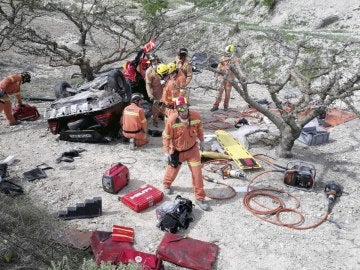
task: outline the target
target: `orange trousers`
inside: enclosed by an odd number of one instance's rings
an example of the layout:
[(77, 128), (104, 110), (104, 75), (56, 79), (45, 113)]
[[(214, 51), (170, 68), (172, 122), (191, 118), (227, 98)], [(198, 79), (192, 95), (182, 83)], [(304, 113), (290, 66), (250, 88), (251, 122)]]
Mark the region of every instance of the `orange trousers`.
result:
[[(196, 146), (191, 149), (185, 152), (179, 152), (179, 161), (182, 162), (186, 161), (191, 172), (192, 176), (192, 182), (195, 198), (198, 200), (204, 200), (206, 195), (203, 186), (203, 182), (201, 161), (200, 152), (198, 146)], [(163, 184), (164, 188), (169, 188), (175, 179), (181, 167), (181, 164), (175, 168), (169, 165), (168, 165), (166, 169), (165, 175), (163, 180)]]
[(226, 110), (229, 106), (230, 96), (232, 85), (229, 83), (224, 83), (224, 85), (220, 88), (216, 99), (214, 105), (213, 103), (213, 107), (218, 108), (221, 102), (223, 94), (225, 91), (224, 103), (224, 107)]
[(129, 133), (123, 132), (124, 137), (129, 138), (127, 139), (133, 138), (135, 139), (135, 143), (137, 147), (138, 147), (142, 146), (148, 143), (148, 139), (146, 133), (142, 131), (141, 131), (137, 133)]
[(159, 120), (159, 116), (163, 114), (163, 111), (161, 106), (160, 105), (159, 106), (160, 100), (154, 100), (152, 107), (152, 114), (153, 120), (153, 124), (157, 124)]
[(9, 98), (5, 96), (1, 99), (6, 101), (4, 101), (4, 103), (0, 101), (0, 114), (3, 111), (10, 125), (11, 124), (12, 124), (16, 122), (16, 121), (12, 113), (12, 104), (10, 100), (5, 100), (8, 99)]

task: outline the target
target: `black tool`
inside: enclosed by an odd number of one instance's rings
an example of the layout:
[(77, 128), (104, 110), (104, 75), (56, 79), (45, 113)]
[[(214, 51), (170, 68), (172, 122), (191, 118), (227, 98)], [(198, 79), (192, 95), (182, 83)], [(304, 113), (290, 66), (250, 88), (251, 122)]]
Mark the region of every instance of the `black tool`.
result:
[(286, 185), (295, 187), (301, 189), (306, 190), (310, 190), (313, 188), (315, 180), (316, 172), (315, 167), (311, 164), (298, 160), (294, 160), (296, 161), (290, 161), (287, 165), (286, 170), (284, 174), (284, 182)]
[(335, 203), (336, 199), (336, 198), (341, 196), (343, 191), (343, 187), (339, 184), (332, 182), (333, 183), (328, 183), (325, 187), (324, 191), (329, 201), (328, 208), (328, 212), (330, 213)]

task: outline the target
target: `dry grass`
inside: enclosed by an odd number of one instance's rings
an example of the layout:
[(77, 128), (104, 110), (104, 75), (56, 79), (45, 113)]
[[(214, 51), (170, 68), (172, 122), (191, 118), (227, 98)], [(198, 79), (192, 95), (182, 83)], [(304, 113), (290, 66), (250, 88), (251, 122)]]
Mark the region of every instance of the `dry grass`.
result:
[(52, 262), (57, 262), (62, 260), (63, 256), (67, 256), (67, 263), (70, 269), (78, 269), (82, 262), (84, 257), (89, 257), (89, 253), (76, 250), (56, 242), (50, 240), (50, 234), (62, 224), (44, 210), (34, 206), (25, 196), (21, 196), (13, 198), (0, 194), (0, 213), (1, 217), (0, 230), (0, 269), (7, 269), (22, 267), (22, 266), (31, 267), (35, 269), (46, 269), (52, 265)]

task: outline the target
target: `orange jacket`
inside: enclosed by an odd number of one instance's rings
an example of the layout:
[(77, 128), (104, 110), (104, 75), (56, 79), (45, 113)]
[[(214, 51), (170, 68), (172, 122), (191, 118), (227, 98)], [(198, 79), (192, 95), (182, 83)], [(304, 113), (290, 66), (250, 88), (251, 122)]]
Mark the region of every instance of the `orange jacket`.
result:
[(17, 99), (18, 103), (22, 103), (22, 101), (20, 91), (20, 85), (22, 82), (22, 76), (19, 74), (13, 74), (13, 75), (6, 77), (0, 81), (0, 88), (3, 89), (6, 94), (9, 95), (15, 94)]
[(181, 87), (184, 87), (185, 81), (183, 74), (182, 75), (179, 71), (176, 77), (170, 77), (166, 83), (164, 87), (162, 96), (161, 101), (164, 102), (166, 106), (168, 106), (172, 107), (174, 103), (174, 100), (181, 95)]
[(189, 110), (189, 117), (187, 122), (182, 122), (179, 118), (177, 113), (172, 114), (166, 122), (165, 127), (163, 133), (163, 148), (164, 152), (169, 153), (175, 150), (180, 151), (184, 151), (188, 150), (193, 147), (196, 143), (197, 137), (200, 141), (204, 141), (204, 136), (201, 117), (198, 111)]
[(137, 133), (142, 131), (145, 132), (147, 131), (147, 119), (146, 121), (144, 110), (140, 107), (135, 104), (136, 103), (132, 103), (126, 107), (125, 108), (123, 112), (122, 121), (122, 128), (124, 132), (133, 133)]
[(192, 67), (188, 60), (183, 60), (185, 61), (180, 60), (177, 56), (176, 58), (176, 67), (183, 72), (184, 75), (186, 80), (184, 87), (188, 85), (191, 82), (193, 73), (192, 72)]
[[(235, 77), (234, 73), (229, 69), (229, 66), (232, 59), (230, 57), (226, 56), (222, 56), (220, 59), (220, 62), (218, 68), (219, 71), (224, 71), (226, 74), (226, 76), (219, 75), (219, 79), (222, 80), (226, 79), (233, 80)], [(227, 86), (231, 87), (231, 83), (229, 81), (225, 81), (223, 82), (226, 88), (226, 86)]]
[(161, 99), (163, 91), (163, 87), (160, 82), (161, 78), (160, 77), (152, 66), (150, 66), (146, 71), (145, 76), (146, 86), (146, 90), (148, 95), (150, 99), (159, 100)]

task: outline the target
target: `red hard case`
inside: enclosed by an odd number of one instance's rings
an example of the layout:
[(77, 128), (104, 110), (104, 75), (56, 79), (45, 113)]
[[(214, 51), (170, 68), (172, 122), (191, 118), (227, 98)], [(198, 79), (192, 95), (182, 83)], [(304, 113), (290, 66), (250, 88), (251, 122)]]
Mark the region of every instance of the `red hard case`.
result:
[(164, 196), (163, 192), (162, 192), (153, 186), (148, 184), (144, 186), (143, 186), (138, 189), (127, 194), (120, 198), (121, 201), (136, 212), (140, 212), (156, 204), (162, 200)]

